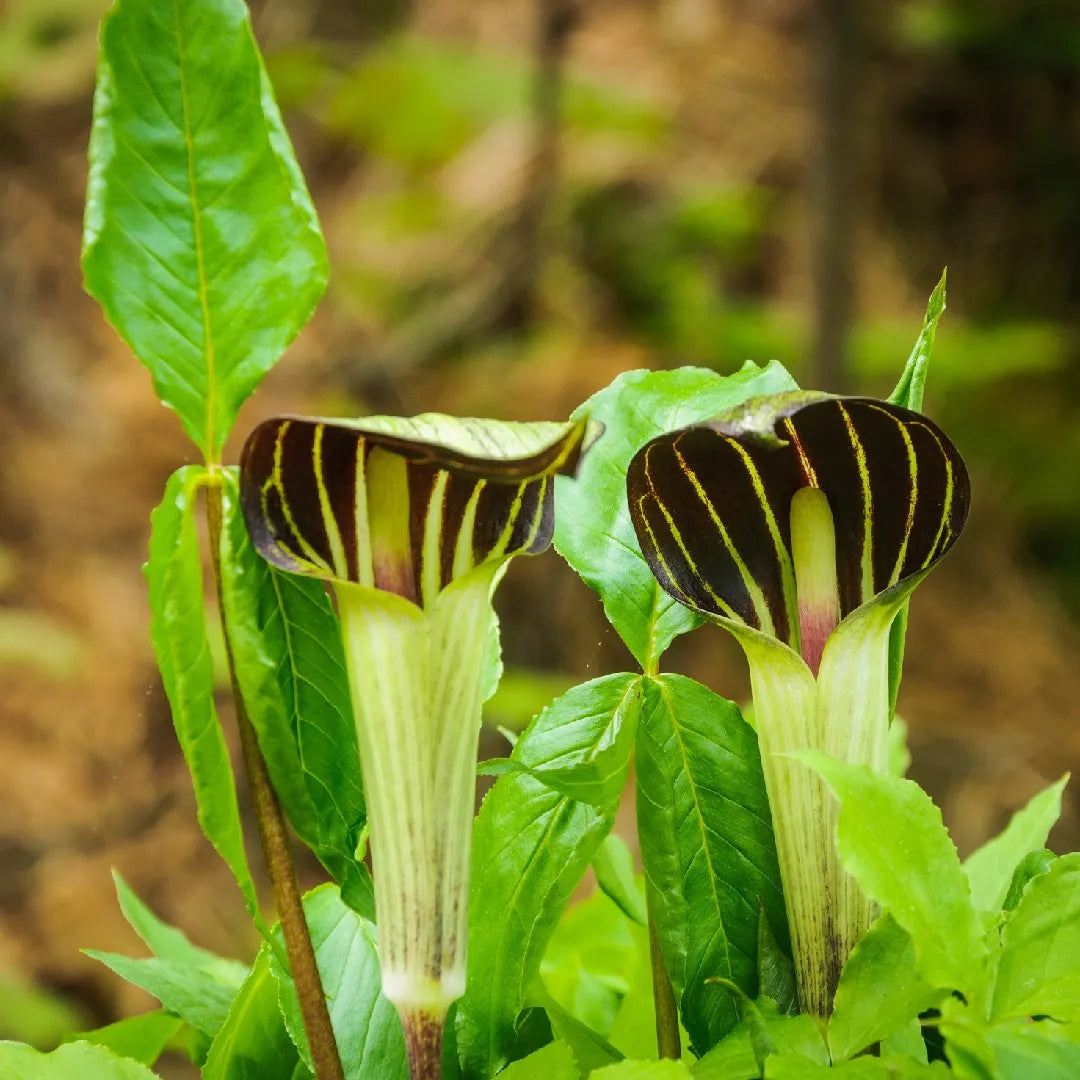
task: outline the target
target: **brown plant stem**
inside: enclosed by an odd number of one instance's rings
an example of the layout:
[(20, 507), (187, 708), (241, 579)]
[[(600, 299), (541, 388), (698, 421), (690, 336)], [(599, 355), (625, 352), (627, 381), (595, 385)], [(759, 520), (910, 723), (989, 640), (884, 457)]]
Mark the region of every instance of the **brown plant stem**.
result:
[(290, 851), (284, 817), (259, 747), (255, 731), (247, 714), (236, 678), (224, 607), (220, 559), (222, 520), (221, 486), (211, 483), (206, 490), (206, 507), (211, 557), (228, 667), (245, 768), (255, 810), (259, 836), (273, 892), (313, 1063), (316, 1080), (345, 1080), (311, 939), (303, 910), (301, 893)]
[(445, 1015), (421, 1010), (401, 1009), (400, 1013), (406, 1043), (410, 1080), (442, 1080), (442, 1064)]
[(655, 1007), (658, 1057), (679, 1060), (682, 1054), (678, 1010), (673, 987), (664, 963), (655, 922), (650, 912), (648, 920), (653, 991)]

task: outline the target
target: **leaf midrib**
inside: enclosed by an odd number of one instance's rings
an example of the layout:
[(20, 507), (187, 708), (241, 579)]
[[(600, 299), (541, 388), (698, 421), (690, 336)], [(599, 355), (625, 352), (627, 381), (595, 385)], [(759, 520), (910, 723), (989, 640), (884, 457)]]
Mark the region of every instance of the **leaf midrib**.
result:
[(214, 427), (216, 379), (211, 317), (208, 297), (201, 215), (197, 192), (194, 143), (191, 132), (189, 100), (185, 72), (186, 60), (180, 13), (180, 0), (173, 0), (178, 53), (178, 72), (183, 121), (182, 134), (186, 148), (188, 180), (188, 201), (191, 206), (197, 270), (197, 291), (203, 323), (204, 337), (203, 353), (207, 377), (204, 457), (208, 466), (217, 464), (217, 453)]

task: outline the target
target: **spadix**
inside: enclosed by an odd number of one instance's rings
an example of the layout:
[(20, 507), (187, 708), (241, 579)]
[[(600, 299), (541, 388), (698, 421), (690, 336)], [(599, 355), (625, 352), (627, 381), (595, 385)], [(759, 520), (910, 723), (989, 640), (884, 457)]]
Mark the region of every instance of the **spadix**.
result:
[(255, 549), (282, 570), (326, 579), (335, 590), (342, 628), (371, 828), (379, 942), (384, 992), (402, 1014), (414, 1077), (435, 1075), (445, 1011), (464, 991), (468, 877), (476, 756), (486, 660), (494, 617), (490, 596), (510, 556), (546, 550), (553, 531), (553, 476), (574, 473), (586, 436), (587, 422), (519, 424), (426, 415), (409, 419), (377, 417), (351, 423), (285, 416), (262, 423), (248, 438), (241, 461), (241, 501)]
[(628, 503), (642, 551), (666, 592), (735, 634), (748, 657), (757, 725), (789, 917), (801, 1006), (817, 1016), (827, 1016), (842, 963), (871, 920), (871, 909), (837, 861), (833, 845), (835, 810), (822, 782), (791, 754), (809, 748), (885, 771), (889, 714), (888, 644), (890, 625), (911, 592), (954, 543), (966, 520), (969, 498), (968, 474), (955, 447), (935, 423), (909, 410), (877, 400), (800, 392), (754, 399), (714, 420), (655, 438), (634, 457), (628, 472)]

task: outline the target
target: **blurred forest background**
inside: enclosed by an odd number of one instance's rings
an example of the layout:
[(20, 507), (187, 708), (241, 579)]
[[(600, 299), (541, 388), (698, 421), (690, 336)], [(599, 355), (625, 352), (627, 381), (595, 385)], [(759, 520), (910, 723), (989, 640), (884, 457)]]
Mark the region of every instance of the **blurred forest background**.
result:
[[(279, 410), (336, 414), (438, 410), (510, 418), (561, 418), (622, 369), (694, 363), (729, 373), (748, 360), (780, 359), (808, 387), (886, 393), (900, 372), (943, 264), (949, 264), (949, 307), (938, 336), (926, 405), (969, 458), (977, 501), (966, 538), (915, 597), (900, 710), (911, 728), (912, 772), (938, 799), (963, 854), (987, 837), (1034, 791), (1080, 762), (1080, 3), (1058, 0), (260, 0), (253, 23), (331, 246), (332, 285), (314, 320), (243, 412), (227, 461), (256, 421)], [(53, 1043), (62, 1032), (149, 1007), (149, 1000), (77, 952), (83, 946), (129, 951), (136, 947), (114, 902), (109, 868), (115, 865), (150, 904), (210, 949), (250, 956), (250, 927), (230, 877), (197, 831), (190, 788), (150, 650), (142, 566), (151, 511), (170, 471), (192, 456), (175, 419), (157, 405), (147, 377), (81, 290), (78, 261), (97, 26), (106, 0), (8, 0), (0, 5), (0, 1035)], [(516, 726), (570, 682), (630, 664), (594, 598), (555, 556), (517, 562), (500, 594), (508, 677), (489, 711), (491, 721)], [(741, 656), (719, 631), (703, 629), (673, 647), (667, 662), (739, 700), (748, 692)], [(1080, 801), (1074, 793), (1053, 843), (1080, 847)]]

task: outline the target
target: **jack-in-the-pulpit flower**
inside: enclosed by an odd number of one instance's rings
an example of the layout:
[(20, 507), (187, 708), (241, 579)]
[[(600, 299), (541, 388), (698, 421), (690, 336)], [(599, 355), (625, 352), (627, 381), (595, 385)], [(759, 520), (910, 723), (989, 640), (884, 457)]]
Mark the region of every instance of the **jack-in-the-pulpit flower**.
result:
[(735, 411), (650, 441), (634, 458), (628, 472), (628, 502), (640, 545), (658, 581), (673, 597), (729, 630), (739, 641), (749, 662), (754, 709), (787, 906), (801, 1007), (820, 1018), (828, 1015), (842, 964), (873, 918), (871, 907), (839, 864), (834, 848), (835, 806), (821, 780), (793, 754), (804, 749), (820, 749), (838, 759), (886, 771), (889, 718), (889, 629), (913, 589), (952, 546), (966, 521), (970, 486), (962, 458), (942, 430), (922, 415), (882, 401), (797, 392), (750, 400)]
[(475, 792), (475, 764), (482, 703), (497, 655), (491, 594), (511, 555), (546, 550), (552, 538), (554, 475), (574, 473), (586, 435), (586, 422), (518, 424), (425, 415), (407, 419), (375, 417), (354, 422), (285, 417), (265, 421), (248, 438), (241, 460), (241, 502), (255, 549), (279, 569), (326, 579), (336, 594), (356, 721), (370, 826), (383, 989), (402, 1017), (414, 1077), (438, 1076), (438, 1053), (446, 1010), (464, 991), (469, 856)]

